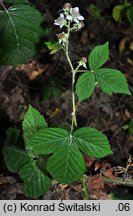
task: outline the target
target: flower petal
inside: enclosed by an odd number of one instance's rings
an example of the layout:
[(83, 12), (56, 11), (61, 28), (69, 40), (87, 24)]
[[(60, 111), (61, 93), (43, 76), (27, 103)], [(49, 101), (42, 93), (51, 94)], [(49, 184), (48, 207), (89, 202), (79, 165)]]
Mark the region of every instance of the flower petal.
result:
[(74, 20), (75, 23), (79, 23), (79, 19), (78, 21), (77, 17), (75, 17)]
[(84, 20), (84, 17), (80, 15), (80, 16), (77, 17), (78, 20)]
[(60, 14), (60, 17), (63, 18), (64, 18), (64, 14)]
[(60, 28), (62, 28), (64, 25), (65, 24), (60, 24)]
[(72, 21), (72, 16), (68, 15), (67, 17), (66, 15), (66, 19)]
[(74, 13), (75, 12), (78, 12), (79, 14), (79, 9), (80, 8), (77, 7), (73, 8)]
[(54, 25), (60, 25), (58, 21), (56, 19), (54, 22)]
[(70, 8), (70, 14), (72, 14), (73, 10), (73, 8)]

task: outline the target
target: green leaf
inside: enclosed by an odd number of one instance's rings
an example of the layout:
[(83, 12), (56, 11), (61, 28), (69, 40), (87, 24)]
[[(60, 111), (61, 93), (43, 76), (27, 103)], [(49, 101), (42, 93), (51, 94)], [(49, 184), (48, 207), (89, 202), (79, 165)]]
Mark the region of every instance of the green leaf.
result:
[(96, 46), (91, 52), (89, 56), (88, 61), (90, 69), (94, 71), (98, 69), (100, 67), (108, 60), (109, 56), (109, 50), (108, 45), (109, 47), (109, 42), (104, 43), (106, 44)]
[(130, 7), (129, 8), (127, 12), (128, 20), (129, 20), (131, 25), (133, 26), (133, 5)]
[(3, 10), (0, 10), (0, 33), (1, 37), (0, 44), (0, 64), (11, 64), (13, 65), (25, 63), (28, 59), (32, 58), (36, 53), (36, 47), (38, 43), (40, 38), (43, 34), (43, 31), (41, 26), (43, 21), (44, 21), (43, 17), (38, 10), (33, 7), (29, 5), (23, 4), (16, 4), (16, 5), (9, 7), (9, 9), (4, 8)]
[(56, 152), (61, 146), (69, 140), (69, 134), (66, 130), (59, 128), (47, 128), (43, 130), (41, 130), (39, 131), (34, 134), (31, 140), (31, 142), (29, 142), (29, 146), (35, 154), (48, 154)]
[(88, 10), (89, 14), (94, 17), (101, 17), (101, 15), (99, 7), (92, 3), (92, 4), (89, 5)]
[(124, 75), (119, 71), (115, 69), (105, 68), (100, 68), (102, 69), (98, 69), (96, 73), (96, 78), (103, 92), (110, 94), (113, 93), (124, 93), (130, 95), (131, 95), (131, 94), (128, 88), (127, 81)]
[(95, 86), (95, 78), (94, 74), (90, 72), (87, 72), (85, 73), (79, 77), (79, 78), (76, 85), (76, 92), (78, 96), (79, 102), (80, 102), (87, 98), (91, 96), (94, 90)]
[(29, 142), (30, 147), (35, 154), (52, 154), (52, 156), (49, 156), (47, 163), (47, 169), (50, 174), (57, 180), (62, 183), (65, 184), (75, 181), (81, 178), (85, 171), (85, 163), (82, 154), (79, 150), (83, 151), (91, 156), (96, 157), (103, 157), (107, 155), (112, 153), (109, 146), (106, 136), (100, 132), (94, 129), (89, 128), (85, 128), (75, 131), (74, 135), (70, 135), (66, 130), (59, 128), (48, 128), (43, 130), (36, 132), (32, 138), (30, 144)]
[(3, 151), (4, 159), (6, 163), (7, 168), (12, 172), (16, 173), (22, 166), (30, 161), (30, 159), (27, 153), (27, 152), (20, 148), (12, 145), (11, 143), (10, 145), (6, 145), (3, 147)]
[(61, 49), (61, 46), (55, 42), (51, 41), (47, 41), (49, 42), (45, 42), (45, 44), (47, 47), (51, 52), (50, 53), (51, 55), (56, 53), (57, 51)]
[(76, 145), (74, 145), (73, 141), (69, 137), (58, 150), (56, 153), (51, 156), (48, 160), (47, 168), (50, 174), (56, 179), (63, 184), (67, 184), (75, 181), (81, 178), (83, 175), (85, 171), (85, 164), (84, 159), (81, 153), (78, 149)]
[(113, 8), (113, 12), (112, 15), (115, 21), (117, 22), (121, 20), (122, 14), (123, 11), (125, 7), (123, 6), (125, 5), (118, 5)]
[(49, 155), (39, 155), (36, 162), (37, 167), (42, 171), (44, 175), (49, 176), (49, 174), (46, 168), (47, 164), (47, 161), (49, 157)]
[(31, 4), (27, 1), (29, 0), (3, 0), (4, 3), (15, 4)]
[(81, 178), (83, 175), (85, 171), (85, 163), (82, 155), (78, 149), (76, 145), (73, 144), (73, 140), (69, 133), (65, 130), (60, 128), (50, 128), (40, 131), (38, 131), (32, 138), (31, 142), (28, 144), (31, 146), (32, 150), (35, 154), (49, 154), (53, 153), (53, 155), (49, 157), (47, 164), (47, 168), (50, 174), (57, 180), (64, 184), (72, 182), (77, 180)]
[(13, 144), (11, 143), (16, 144), (18, 139), (18, 138), (20, 134), (20, 131), (18, 129), (14, 128), (8, 128), (6, 131), (6, 136), (7, 138), (5, 144)]
[(41, 170), (39, 170), (35, 163), (35, 162), (25, 164), (19, 171), (19, 174), (22, 179), (23, 180), (25, 184), (24, 191), (25, 195), (29, 197), (37, 197), (45, 193), (48, 189), (50, 185), (50, 180), (47, 176), (43, 174)]
[(7, 168), (12, 172), (18, 172), (19, 168), (28, 162), (30, 160), (28, 155), (27, 152), (22, 149), (18, 146), (15, 146), (16, 142), (17, 143), (19, 135), (19, 130), (11, 128), (10, 128), (6, 131), (7, 137), (7, 139), (3, 148), (3, 153), (4, 159), (6, 163)]
[(28, 111), (26, 113), (24, 117), (23, 124), (24, 139), (26, 143), (27, 144), (30, 140), (33, 134), (37, 131), (43, 129), (47, 127), (47, 124), (43, 116), (35, 109), (31, 106), (29, 105)]
[(110, 154), (112, 154), (112, 152), (106, 136), (99, 131), (93, 128), (81, 128), (74, 132), (74, 142), (78, 147), (80, 150), (92, 157), (94, 157), (99, 158), (104, 157)]

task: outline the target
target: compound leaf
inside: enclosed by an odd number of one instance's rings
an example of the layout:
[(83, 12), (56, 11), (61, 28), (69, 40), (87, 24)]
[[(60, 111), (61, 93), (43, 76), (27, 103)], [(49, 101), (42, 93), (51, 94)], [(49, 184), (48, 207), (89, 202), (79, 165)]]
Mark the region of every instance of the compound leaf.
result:
[(49, 187), (51, 182), (49, 178), (37, 167), (35, 162), (29, 162), (20, 169), (19, 172), (20, 177), (21, 177), (25, 184), (24, 191), (25, 195), (29, 197), (37, 197), (43, 194), (47, 191)]
[(43, 21), (43, 17), (38, 10), (31, 6), (27, 4), (17, 4), (12, 6), (7, 9), (6, 8), (0, 9), (0, 33), (1, 37), (0, 44), (0, 64), (11, 64), (13, 65), (25, 63), (25, 62), (36, 54), (36, 46), (38, 43), (41, 35), (42, 36), (43, 35), (43, 31), (41, 26)]
[(101, 67), (108, 59), (109, 57), (109, 47), (108, 49), (109, 44), (107, 41), (105, 44), (96, 46), (91, 52), (88, 58), (88, 61), (90, 69), (94, 71)]
[(79, 78), (76, 85), (76, 92), (78, 96), (79, 102), (80, 102), (87, 98), (91, 96), (94, 90), (95, 86), (95, 77), (93, 73), (91, 72), (87, 72), (83, 74), (79, 77)]
[(104, 92), (109, 94), (114, 93), (124, 93), (130, 95), (131, 95), (131, 94), (128, 88), (127, 81), (124, 75), (119, 71), (115, 69), (105, 68), (100, 68), (102, 69), (98, 69), (96, 73), (96, 78), (100, 86), (103, 91)]
[(28, 111), (26, 113), (24, 117), (23, 124), (23, 129), (25, 142), (28, 143), (31, 138), (32, 135), (37, 131), (43, 129), (47, 127), (47, 124), (43, 116), (35, 109), (31, 106), (29, 105)]
[(85, 163), (82, 154), (79, 150), (83, 151), (91, 156), (96, 157), (103, 157), (108, 154), (112, 153), (109, 146), (107, 139), (103, 134), (93, 129), (84, 129), (74, 132), (74, 135), (69, 134), (66, 130), (59, 128), (48, 128), (37, 132), (32, 138), (29, 144), (31, 149), (33, 153), (38, 154), (50, 154), (47, 163), (47, 169), (50, 174), (57, 180), (62, 183), (65, 184), (75, 181), (81, 178), (85, 171)]
[(72, 182), (78, 180), (84, 174), (85, 170), (85, 163), (82, 155), (78, 149), (76, 145), (73, 144), (73, 140), (69, 133), (65, 130), (60, 128), (47, 128), (49, 129), (42, 130), (37, 132), (32, 138), (31, 142), (29, 143), (30, 147), (35, 154), (49, 154), (53, 153), (53, 155), (49, 157), (47, 167), (49, 173), (57, 180), (64, 184)]
[(106, 136), (99, 131), (93, 128), (81, 128), (74, 132), (74, 142), (78, 147), (79, 149), (89, 155), (89, 156), (98, 158), (105, 157), (107, 155), (112, 154), (112, 152)]

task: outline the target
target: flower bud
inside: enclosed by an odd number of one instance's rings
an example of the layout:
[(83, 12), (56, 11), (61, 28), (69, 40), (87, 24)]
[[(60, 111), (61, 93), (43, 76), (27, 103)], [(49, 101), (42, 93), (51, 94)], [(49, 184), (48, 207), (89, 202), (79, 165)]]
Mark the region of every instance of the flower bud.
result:
[(87, 62), (87, 61), (86, 57), (82, 57), (78, 63), (79, 63), (79, 67), (82, 66), (85, 68), (87, 68), (86, 64)]
[(65, 46), (67, 39), (68, 35), (66, 34), (64, 33), (66, 32), (61, 32), (63, 33), (57, 34), (58, 40), (59, 38), (58, 42), (60, 45)]
[(69, 3), (65, 3), (63, 7), (63, 9), (65, 12), (69, 12), (71, 7), (71, 4)]

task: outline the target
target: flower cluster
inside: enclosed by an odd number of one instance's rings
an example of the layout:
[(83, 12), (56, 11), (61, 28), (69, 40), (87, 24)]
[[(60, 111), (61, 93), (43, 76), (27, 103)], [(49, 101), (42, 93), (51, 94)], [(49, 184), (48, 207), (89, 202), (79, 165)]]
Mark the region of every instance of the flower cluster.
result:
[(75, 23), (79, 23), (79, 22), (84, 20), (84, 17), (80, 15), (79, 10), (79, 8), (77, 7), (73, 8), (70, 8), (70, 11), (66, 17), (67, 20), (74, 21)]
[(84, 25), (83, 23), (84, 17), (80, 14), (79, 9), (78, 7), (73, 8), (72, 9), (71, 4), (67, 3), (63, 6), (63, 10), (59, 17), (54, 21), (54, 24), (59, 26), (61, 28), (64, 26), (68, 27), (66, 26), (68, 26), (68, 22), (69, 22), (73, 25), (72, 26), (71, 30), (77, 30), (83, 27)]

